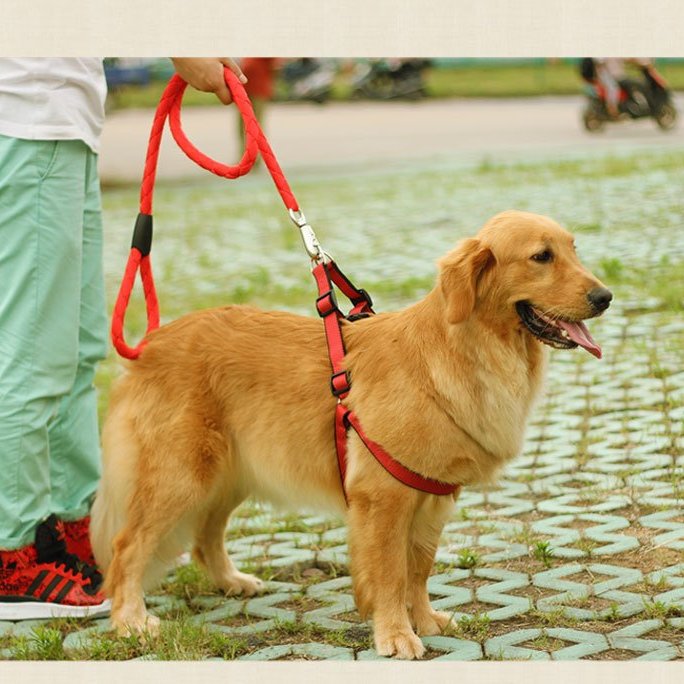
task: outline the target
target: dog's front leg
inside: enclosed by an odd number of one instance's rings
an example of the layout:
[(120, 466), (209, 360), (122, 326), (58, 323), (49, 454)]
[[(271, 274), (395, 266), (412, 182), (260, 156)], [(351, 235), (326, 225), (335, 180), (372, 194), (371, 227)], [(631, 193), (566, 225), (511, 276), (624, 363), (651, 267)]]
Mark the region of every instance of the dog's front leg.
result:
[(442, 530), (454, 507), (454, 498), (450, 496), (431, 496), (426, 497), (416, 514), (411, 527), (408, 554), (408, 600), (412, 622), (418, 634), (424, 636), (439, 634), (452, 623), (451, 614), (434, 610), (430, 605), (427, 582), (432, 569)]
[(369, 491), (348, 491), (349, 506), (348, 519), (350, 556), (355, 598), (359, 611), (364, 618), (372, 617), (376, 651), (381, 655), (409, 659), (420, 658), (424, 652), (424, 646), (411, 627), (407, 607), (408, 568), (408, 539), (417, 497), (413, 491), (393, 481)]

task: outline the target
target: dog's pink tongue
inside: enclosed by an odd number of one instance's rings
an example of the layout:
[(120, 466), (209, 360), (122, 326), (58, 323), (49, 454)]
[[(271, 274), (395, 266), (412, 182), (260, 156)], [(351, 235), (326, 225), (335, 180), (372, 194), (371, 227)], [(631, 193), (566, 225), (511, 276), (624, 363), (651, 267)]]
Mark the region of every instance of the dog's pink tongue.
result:
[(557, 324), (561, 326), (567, 333), (570, 338), (580, 346), (584, 348), (591, 354), (600, 359), (603, 355), (600, 347), (593, 339), (587, 328), (583, 322), (569, 322), (557, 320)]

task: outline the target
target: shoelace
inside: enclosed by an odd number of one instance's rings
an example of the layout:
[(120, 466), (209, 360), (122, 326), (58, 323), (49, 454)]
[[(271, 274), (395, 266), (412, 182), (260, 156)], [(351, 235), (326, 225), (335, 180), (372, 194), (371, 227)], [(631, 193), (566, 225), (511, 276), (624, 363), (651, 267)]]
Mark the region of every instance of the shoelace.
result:
[(101, 574), (97, 568), (82, 561), (75, 555), (64, 552), (59, 558), (54, 561), (56, 566), (61, 566), (75, 574), (80, 575), (87, 581), (89, 581), (93, 590), (97, 590), (101, 584), (103, 579)]

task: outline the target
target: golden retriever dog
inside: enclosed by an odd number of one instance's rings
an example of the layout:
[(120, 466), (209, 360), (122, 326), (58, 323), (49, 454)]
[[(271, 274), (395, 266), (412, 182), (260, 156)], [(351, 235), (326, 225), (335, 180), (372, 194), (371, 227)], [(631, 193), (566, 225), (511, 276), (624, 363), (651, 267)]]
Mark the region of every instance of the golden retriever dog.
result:
[[(333, 429), (336, 400), (329, 390), (331, 371), (321, 319), (280, 312), (266, 312), (247, 306), (229, 306), (189, 314), (151, 333), (143, 352), (114, 386), (103, 434), (104, 472), (92, 513), (92, 542), (112, 604), (111, 622), (121, 634), (156, 630), (159, 620), (146, 613), (143, 590), (158, 581), (187, 548), (218, 588), (228, 595), (252, 595), (261, 589), (261, 580), (238, 571), (226, 553), (224, 537), (230, 513), (249, 496), (286, 506), (334, 510), (346, 516), (354, 596), (361, 615), (372, 620), (376, 652), (406, 659), (420, 658), (425, 648), (417, 635), (437, 635), (450, 624), (450, 614), (432, 610), (426, 586), (444, 524), (452, 514), (456, 497), (422, 493), (401, 483), (380, 466), (353, 431), (349, 433), (345, 500), (337, 464)], [(466, 239), (439, 261), (438, 283), (423, 300), (401, 311), (374, 315), (342, 326), (347, 352), (344, 362), (354, 382), (345, 404), (356, 413), (367, 435), (408, 468), (430, 478), (466, 486), (487, 482), (521, 450), (525, 425), (544, 378), (546, 344), (560, 349), (581, 346), (598, 357), (602, 353), (581, 320), (601, 315), (613, 295), (577, 260), (572, 235), (548, 217), (510, 210), (493, 217), (474, 237)]]

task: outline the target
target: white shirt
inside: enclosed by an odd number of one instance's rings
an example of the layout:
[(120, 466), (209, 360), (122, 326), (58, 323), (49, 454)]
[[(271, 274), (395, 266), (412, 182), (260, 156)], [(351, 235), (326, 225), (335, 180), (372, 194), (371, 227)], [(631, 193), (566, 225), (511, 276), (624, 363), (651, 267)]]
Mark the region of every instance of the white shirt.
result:
[(33, 140), (82, 140), (95, 152), (99, 151), (100, 136), (104, 120), (104, 104), (107, 90), (102, 60), (98, 58), (1, 58), (0, 63), (0, 135)]

